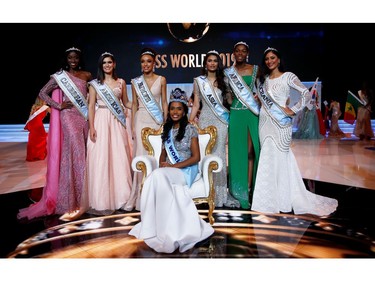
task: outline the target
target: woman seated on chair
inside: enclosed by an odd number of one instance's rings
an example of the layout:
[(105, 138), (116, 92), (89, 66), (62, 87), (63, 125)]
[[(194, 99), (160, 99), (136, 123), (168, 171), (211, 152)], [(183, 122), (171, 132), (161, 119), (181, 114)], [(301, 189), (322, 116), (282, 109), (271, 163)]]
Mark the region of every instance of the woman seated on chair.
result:
[(178, 248), (181, 253), (190, 249), (197, 243), (209, 237), (214, 231), (211, 225), (200, 217), (194, 202), (187, 192), (198, 175), (198, 163), (200, 159), (200, 154), (197, 128), (188, 122), (188, 110), (186, 93), (178, 88), (172, 91), (168, 108), (168, 116), (162, 132), (162, 150), (159, 161), (159, 168), (153, 171), (145, 180), (141, 195), (141, 222), (134, 226), (129, 234), (143, 240), (146, 244), (157, 252), (172, 253)]

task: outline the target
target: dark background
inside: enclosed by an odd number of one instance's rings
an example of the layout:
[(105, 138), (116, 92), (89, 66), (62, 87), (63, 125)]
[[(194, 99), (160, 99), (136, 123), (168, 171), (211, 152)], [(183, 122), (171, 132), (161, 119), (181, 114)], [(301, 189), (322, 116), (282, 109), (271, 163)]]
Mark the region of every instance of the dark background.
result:
[[(375, 79), (374, 58), (370, 41), (374, 30), (374, 24), (370, 23), (211, 23), (207, 32), (202, 38), (192, 43), (184, 43), (173, 37), (165, 23), (1, 23), (2, 36), (1, 51), (3, 62), (3, 86), (1, 91), (2, 103), (0, 114), (0, 124), (21, 124), (26, 122), (32, 105), (40, 90), (52, 74), (59, 69), (65, 50), (73, 46), (80, 48), (83, 52), (86, 69), (96, 76), (98, 58), (105, 50), (112, 53), (116, 56), (118, 73), (129, 85), (131, 79), (140, 75), (139, 55), (142, 48), (147, 46), (153, 48), (160, 54), (201, 54), (213, 49), (221, 53), (231, 53), (235, 42), (244, 41), (250, 45), (250, 63), (259, 65), (264, 50), (269, 46), (275, 47), (282, 53), (287, 70), (294, 72), (302, 81), (314, 81), (318, 77), (322, 84), (322, 100), (336, 99), (340, 102), (342, 111), (344, 111), (347, 91), (357, 92), (360, 88), (362, 81)], [(200, 67), (175, 68), (169, 67), (156, 69), (156, 73), (166, 76), (168, 83), (192, 83), (194, 77), (200, 75)]]

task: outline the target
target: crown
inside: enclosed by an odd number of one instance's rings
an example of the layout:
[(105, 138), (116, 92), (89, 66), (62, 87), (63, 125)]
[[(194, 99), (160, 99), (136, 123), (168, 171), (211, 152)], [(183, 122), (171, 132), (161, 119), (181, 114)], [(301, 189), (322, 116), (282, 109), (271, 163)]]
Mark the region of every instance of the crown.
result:
[(245, 42), (244, 41), (240, 41), (236, 43), (233, 48), (236, 48), (236, 46), (241, 45), (243, 45), (247, 47), (247, 49), (249, 49), (249, 45)]
[(154, 57), (155, 57), (155, 54), (153, 52), (149, 51), (144, 51), (146, 52), (141, 53), (141, 56), (148, 54)]
[(68, 48), (65, 52), (76, 51), (81, 52), (81, 50), (75, 47), (70, 47), (72, 48)]
[(272, 47), (268, 47), (264, 52), (265, 53), (269, 51), (274, 51), (278, 52), (278, 50)]
[(114, 57), (113, 56), (113, 54), (109, 52), (105, 52), (100, 55), (102, 56), (106, 56), (106, 55)]
[(209, 51), (208, 51), (206, 55), (213, 54), (217, 54), (215, 55), (220, 56), (219, 52), (215, 50), (211, 50)]
[(187, 97), (186, 92), (179, 88), (175, 88), (175, 89), (171, 91), (170, 100), (169, 102), (173, 102), (173, 101), (177, 102), (181, 102), (187, 105), (188, 105), (188, 101)]

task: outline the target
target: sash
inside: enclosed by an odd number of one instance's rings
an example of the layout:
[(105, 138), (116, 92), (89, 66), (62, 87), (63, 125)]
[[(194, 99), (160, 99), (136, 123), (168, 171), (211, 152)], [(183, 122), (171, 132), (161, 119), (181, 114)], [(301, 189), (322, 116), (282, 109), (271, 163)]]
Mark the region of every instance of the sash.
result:
[(95, 80), (90, 81), (89, 84), (92, 85), (105, 103), (108, 108), (112, 113), (126, 129), (126, 117), (120, 102), (115, 95), (112, 90), (105, 83), (101, 84), (95, 79)]
[[(165, 143), (165, 148), (169, 159), (172, 164), (174, 164), (182, 161), (185, 159), (181, 159), (181, 158), (177, 150), (174, 145), (173, 138), (173, 133), (171, 128), (168, 138)], [(189, 188), (191, 187), (191, 186), (198, 174), (198, 164), (193, 164), (193, 165), (182, 168), (181, 169), (184, 174), (185, 179)]]
[(252, 77), (252, 81), (250, 86), (247, 85), (243, 79), (237, 72), (234, 66), (224, 69), (224, 74), (228, 77), (229, 83), (234, 93), (239, 100), (253, 113), (258, 116), (259, 115), (260, 107), (253, 95), (252, 90), (254, 86), (256, 79), (256, 75), (258, 70), (258, 66), (254, 65)]
[(69, 77), (66, 73), (65, 71), (61, 71), (54, 74), (52, 76), (56, 81), (61, 89), (82, 115), (85, 119), (86, 120), (88, 120), (88, 105), (86, 99), (74, 83)]
[[(274, 101), (264, 88), (262, 83), (259, 87), (259, 95), (262, 105), (273, 119), (280, 125), (283, 126), (288, 126), (292, 124), (292, 117), (286, 114), (282, 107)], [(264, 83), (267, 83), (267, 79), (266, 82)]]
[(143, 101), (144, 104), (146, 109), (151, 116), (155, 121), (157, 124), (161, 125), (163, 122), (163, 114), (159, 104), (155, 99), (144, 80), (143, 75), (140, 76), (131, 80), (131, 82), (133, 85), (139, 98)]
[(194, 79), (197, 83), (202, 94), (202, 95), (211, 109), (219, 119), (221, 122), (227, 125), (229, 121), (229, 112), (222, 104), (215, 91), (213, 87), (206, 77), (204, 76), (200, 76)]
[(44, 105), (42, 106), (30, 116), (25, 125), (25, 128), (30, 121), (31, 121), (37, 116), (41, 113), (48, 109), (49, 107), (50, 106)]

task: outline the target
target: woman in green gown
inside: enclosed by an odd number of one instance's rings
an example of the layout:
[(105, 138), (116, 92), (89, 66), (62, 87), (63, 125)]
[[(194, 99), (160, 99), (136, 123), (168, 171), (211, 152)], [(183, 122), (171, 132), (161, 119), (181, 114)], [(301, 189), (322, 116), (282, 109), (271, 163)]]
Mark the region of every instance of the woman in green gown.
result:
[(233, 55), (235, 60), (234, 65), (224, 70), (225, 74), (228, 79), (228, 83), (232, 92), (232, 101), (230, 109), (230, 116), (228, 138), (228, 154), (229, 188), (230, 192), (240, 203), (242, 209), (250, 209), (251, 201), (252, 188), (255, 184), (256, 173), (258, 164), (260, 149), (258, 129), (259, 102), (254, 94), (255, 90), (254, 86), (256, 81), (258, 70), (258, 66), (247, 63), (249, 52), (249, 46), (244, 42), (239, 42), (234, 45)]

